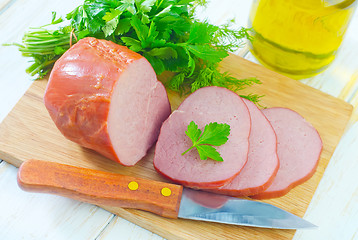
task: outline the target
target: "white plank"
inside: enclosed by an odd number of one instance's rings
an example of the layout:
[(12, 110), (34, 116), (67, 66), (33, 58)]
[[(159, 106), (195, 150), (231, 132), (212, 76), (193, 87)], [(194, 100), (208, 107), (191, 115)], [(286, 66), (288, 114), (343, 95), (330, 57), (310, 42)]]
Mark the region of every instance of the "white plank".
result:
[(11, 0), (0, 0), (0, 14), (6, 10), (6, 8), (8, 8), (12, 1), (13, 2), (12, 0)]
[(41, 239), (71, 239), (75, 240), (86, 239), (94, 239), (107, 225), (113, 217), (113, 214), (92, 205), (61, 197), (47, 194), (41, 194), (24, 192), (18, 187), (16, 179), (17, 173), (17, 168), (3, 161), (0, 165), (0, 187), (1, 191), (0, 204), (0, 224), (1, 228), (0, 235), (0, 239), (9, 239), (13, 240), (20, 239), (36, 240)]
[(207, 8), (198, 8), (197, 15), (198, 19), (203, 20), (208, 20), (210, 23), (218, 25), (226, 24), (229, 21), (233, 19), (235, 20), (235, 24), (239, 27), (246, 27), (248, 22), (249, 12), (251, 5), (253, 1), (251, 0), (212, 0), (208, 1)]
[(105, 229), (96, 239), (97, 240), (104, 240), (119, 239), (118, 237), (121, 236), (120, 239), (122, 240), (129, 240), (133, 239), (138, 240), (150, 240), (163, 240), (165, 239), (155, 234), (136, 225), (135, 225), (128, 221), (119, 217), (115, 217), (111, 222)]
[(26, 74), (25, 69), (31, 65), (27, 62), (29, 59), (23, 58), (16, 47), (7, 47), (1, 45), (5, 43), (21, 42), (21, 39), (25, 31), (30, 27), (37, 27), (49, 23), (52, 17), (51, 12), (54, 10), (60, 14), (64, 14), (70, 11), (82, 1), (77, 0), (75, 1), (68, 1), (55, 0), (51, 1), (41, 0), (18, 0), (0, 15), (0, 27), (1, 31), (0, 38), (0, 72), (2, 73), (0, 76), (0, 123), (25, 92), (31, 84), (33, 78)]

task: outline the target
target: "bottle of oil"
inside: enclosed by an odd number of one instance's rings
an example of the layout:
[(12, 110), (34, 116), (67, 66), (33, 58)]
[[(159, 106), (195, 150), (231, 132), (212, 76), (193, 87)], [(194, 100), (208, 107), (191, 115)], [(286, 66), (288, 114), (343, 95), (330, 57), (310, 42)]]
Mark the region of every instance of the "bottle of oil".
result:
[(250, 14), (249, 24), (252, 28), (253, 40), (251, 44), (251, 51), (254, 55), (263, 65), (296, 79), (309, 77), (317, 74), (324, 70), (334, 59), (340, 45), (349, 22), (357, 4), (355, 0), (334, 1), (322, 0), (254, 0)]

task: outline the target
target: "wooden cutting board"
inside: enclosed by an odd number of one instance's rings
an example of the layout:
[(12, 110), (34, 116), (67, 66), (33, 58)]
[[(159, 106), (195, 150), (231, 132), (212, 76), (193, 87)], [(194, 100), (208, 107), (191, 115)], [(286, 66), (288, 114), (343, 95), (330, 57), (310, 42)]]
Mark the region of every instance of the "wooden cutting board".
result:
[[(262, 81), (262, 85), (256, 85), (245, 90), (246, 93), (255, 93), (266, 96), (262, 98), (261, 104), (265, 107), (271, 107), (278, 106), (291, 108), (306, 118), (320, 133), (324, 145), (317, 171), (309, 181), (293, 189), (290, 193), (283, 197), (266, 201), (301, 217), (303, 216), (311, 200), (326, 167), (343, 133), (352, 112), (352, 105), (314, 89), (299, 82), (285, 77), (237, 56), (231, 55), (223, 61), (221, 67), (223, 71), (228, 71), (234, 76), (240, 78), (256, 77)], [(168, 181), (156, 173), (152, 165), (153, 147), (146, 156), (135, 167), (125, 167), (103, 157), (91, 150), (83, 148), (63, 137), (50, 118), (43, 104), (42, 99), (47, 80), (40, 80), (34, 82), (30, 88), (7, 117), (0, 125), (0, 158), (18, 167), (23, 162), (31, 158), (59, 162), (77, 166), (113, 172), (162, 181)], [(101, 206), (105, 209), (168, 239), (290, 239), (294, 236), (295, 230), (280, 230), (253, 228), (187, 220), (180, 220), (166, 219), (144, 211)], [(169, 96), (174, 110), (182, 100), (179, 96), (170, 93)]]

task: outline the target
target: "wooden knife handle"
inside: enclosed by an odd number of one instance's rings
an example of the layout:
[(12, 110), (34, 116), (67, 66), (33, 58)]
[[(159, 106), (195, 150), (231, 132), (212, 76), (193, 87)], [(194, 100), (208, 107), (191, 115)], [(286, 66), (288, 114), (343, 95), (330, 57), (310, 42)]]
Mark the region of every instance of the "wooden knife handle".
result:
[(134, 208), (149, 211), (168, 218), (177, 218), (182, 192), (183, 186), (150, 180), (101, 171), (83, 168), (52, 162), (36, 160), (28, 160), (20, 166), (17, 177), (19, 186), (24, 190), (34, 192), (52, 193), (81, 201), (99, 205), (115, 206), (126, 208)]

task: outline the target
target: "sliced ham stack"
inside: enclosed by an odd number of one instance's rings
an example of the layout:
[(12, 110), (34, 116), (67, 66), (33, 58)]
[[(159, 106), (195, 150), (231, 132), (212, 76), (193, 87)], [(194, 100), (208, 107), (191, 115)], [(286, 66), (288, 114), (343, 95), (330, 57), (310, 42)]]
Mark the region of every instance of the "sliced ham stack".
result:
[(322, 141), (316, 129), (300, 115), (298, 113), (286, 108), (272, 108), (268, 109), (264, 109), (263, 112), (270, 122), (276, 133), (278, 144), (277, 150), (280, 163), (280, 167), (272, 184), (264, 191), (253, 196), (251, 198), (262, 199), (280, 197), (286, 194), (294, 187), (306, 181), (313, 176), (317, 167), (322, 148)]
[(83, 146), (94, 150), (107, 157), (124, 165), (131, 166), (138, 162), (157, 139), (162, 122), (169, 116), (171, 110), (167, 95), (164, 87), (157, 79), (154, 71), (150, 64), (145, 58), (123, 46), (118, 45), (112, 42), (93, 38), (86, 38), (81, 40), (73, 46), (56, 62), (50, 76), (44, 98), (45, 105), (51, 117), (62, 134), (67, 138)]
[[(304, 182), (314, 174), (322, 148), (322, 142), (318, 133), (304, 118), (297, 113), (287, 108), (275, 108), (260, 110), (250, 101), (242, 99), (232, 92), (226, 89), (215, 87), (209, 87), (198, 90), (187, 98), (169, 117), (162, 126), (155, 152), (154, 165), (157, 171), (172, 180), (185, 186), (217, 193), (234, 196), (248, 196), (259, 199), (283, 196), (295, 186)], [(228, 142), (217, 148), (224, 161), (218, 162), (211, 160), (200, 160), (197, 150), (192, 150), (183, 156), (181, 154), (193, 144), (185, 132), (190, 121), (196, 122), (201, 130), (211, 122), (226, 123), (231, 126), (231, 133), (228, 138)]]
[[(167, 120), (163, 123), (155, 150), (154, 162), (154, 166), (157, 171), (174, 181), (188, 187), (204, 189), (222, 186), (237, 176), (247, 161), (248, 147), (248, 141), (250, 129), (250, 116), (247, 107), (238, 95), (224, 88), (216, 87), (206, 87), (198, 90), (192, 94), (179, 106), (178, 110), (174, 111)], [(182, 153), (186, 151), (192, 144), (191, 140), (185, 133), (187, 127), (191, 121), (195, 122), (202, 131), (209, 122), (226, 123), (230, 125), (231, 131), (227, 142), (223, 145), (216, 148), (221, 155), (225, 162), (218, 162), (210, 159), (206, 160), (201, 160), (196, 149), (193, 149), (183, 156)]]

